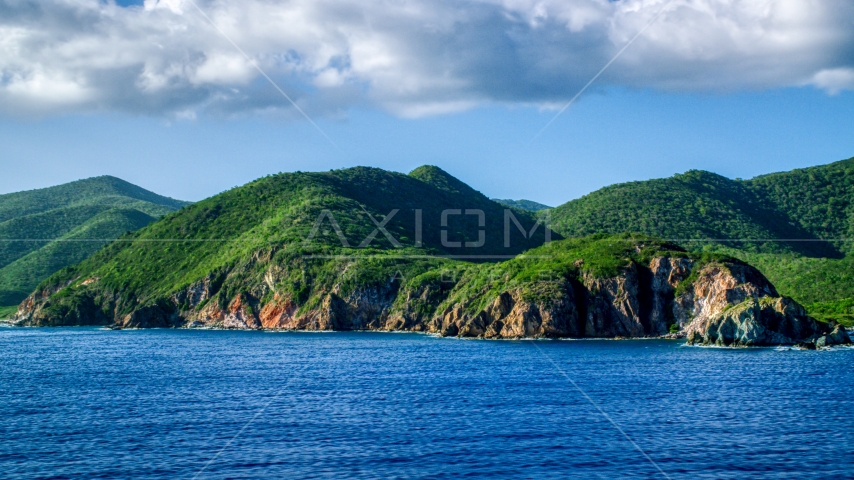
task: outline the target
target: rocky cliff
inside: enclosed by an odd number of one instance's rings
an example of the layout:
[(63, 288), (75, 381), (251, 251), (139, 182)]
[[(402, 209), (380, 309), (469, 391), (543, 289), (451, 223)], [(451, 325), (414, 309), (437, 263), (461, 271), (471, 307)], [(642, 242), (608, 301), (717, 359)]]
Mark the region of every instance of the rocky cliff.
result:
[[(693, 344), (740, 346), (788, 344), (811, 344), (819, 347), (850, 342), (844, 329), (814, 321), (796, 302), (779, 296), (772, 285), (754, 268), (738, 262), (701, 262), (686, 255), (656, 256), (645, 262), (630, 260), (613, 275), (598, 275), (584, 269), (583, 260), (576, 260), (569, 272), (558, 269), (523, 283), (498, 279), (478, 285), (475, 277), (446, 280), (434, 278), (403, 283), (394, 279), (346, 290), (340, 282), (317, 290), (310, 298), (301, 300), (298, 295), (276, 288), (288, 273), (280, 267), (268, 264), (261, 279), (226, 301), (217, 301), (222, 297), (217, 276), (211, 274), (167, 298), (145, 304), (99, 285), (98, 278), (89, 278), (69, 286), (60, 285), (34, 293), (20, 307), (16, 318), (19, 325), (114, 325), (124, 328), (168, 327), (203, 327), (244, 329), (414, 331), (441, 335), (493, 339), (587, 337), (610, 338), (630, 338), (682, 334)], [(73, 302), (62, 301), (63, 295), (75, 297)]]
[(824, 325), (807, 316), (803, 308), (791, 299), (766, 297), (750, 298), (736, 305), (728, 305), (723, 311), (692, 322), (687, 329), (688, 344), (724, 346), (793, 345), (798, 344), (819, 348), (834, 345), (851, 343), (844, 328), (838, 325)]

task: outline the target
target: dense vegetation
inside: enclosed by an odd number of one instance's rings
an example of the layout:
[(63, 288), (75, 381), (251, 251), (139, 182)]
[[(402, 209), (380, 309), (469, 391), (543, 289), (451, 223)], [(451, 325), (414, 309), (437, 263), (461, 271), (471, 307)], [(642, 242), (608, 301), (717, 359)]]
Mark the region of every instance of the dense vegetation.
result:
[[(474, 266), (459, 271), (455, 287), (442, 306), (464, 305), (472, 314), (481, 310), (499, 294), (506, 291), (517, 289), (521, 291), (524, 299), (548, 302), (552, 298), (560, 298), (561, 281), (565, 279), (578, 286), (584, 274), (600, 278), (616, 276), (633, 262), (642, 265), (648, 265), (653, 258), (658, 256), (681, 257), (693, 257), (702, 261), (701, 255), (693, 255), (674, 244), (650, 237), (633, 234), (606, 235), (600, 234), (586, 237), (560, 240), (528, 251), (523, 255), (508, 261)], [(713, 257), (719, 260), (733, 260), (722, 255)]]
[(0, 305), (16, 305), (43, 280), (61, 268), (78, 263), (120, 235), (141, 228), (161, 216), (182, 207), (187, 203), (157, 195), (116, 178), (107, 176), (88, 179), (44, 189), (0, 195)]
[(502, 199), (493, 199), (493, 201), (505, 206), (527, 211), (536, 212), (547, 210), (553, 207), (529, 200), (521, 199), (522, 200)]
[[(854, 159), (823, 166), (762, 176), (749, 180), (732, 180), (708, 172), (692, 171), (669, 178), (611, 186), (548, 211), (554, 230), (570, 239), (528, 252), (545, 241), (540, 228), (530, 239), (505, 218), (507, 207), (526, 233), (536, 224), (538, 213), (524, 211), (525, 204), (493, 201), (436, 167), (426, 166), (405, 175), (364, 167), (320, 173), (298, 173), (271, 175), (195, 204), (133, 233), (129, 233), (79, 264), (63, 270), (44, 285), (97, 277), (100, 289), (133, 293), (127, 310), (140, 303), (158, 302), (204, 278), (216, 285), (219, 303), (241, 294), (261, 302), (268, 293), (251, 289), (264, 283), (268, 265), (278, 265), (281, 282), (276, 288), (308, 304), (330, 288), (350, 289), (395, 278), (413, 288), (420, 282), (436, 283), (449, 297), (441, 301), (460, 301), (462, 296), (478, 298), (501, 283), (524, 282), (532, 271), (554, 270), (573, 276), (583, 270), (603, 274), (642, 253), (625, 246), (639, 242), (655, 246), (653, 251), (689, 251), (728, 255), (758, 266), (783, 294), (795, 298), (821, 319), (854, 320), (854, 257), (845, 256), (853, 246), (846, 238), (854, 236), (854, 188)], [(97, 202), (77, 202), (59, 216), (52, 210), (32, 212), (30, 224), (0, 223), (0, 227), (29, 236), (51, 228), (80, 241), (100, 236), (96, 225), (74, 229), (74, 215), (87, 216), (131, 231), (151, 220), (135, 209), (100, 210)], [(15, 262), (0, 270), (0, 276), (24, 278), (28, 283), (61, 265), (51, 258), (84, 259), (99, 244), (81, 241), (43, 245), (47, 257), (19, 251), (20, 245), (0, 245), (0, 258), (15, 258)], [(447, 276), (456, 278), (454, 294), (444, 290)], [(495, 263), (527, 251), (526, 257)], [(25, 281), (12, 286), (21, 293)], [(504, 244), (505, 232), (510, 234), (510, 246)]]
[(12, 318), (17, 310), (17, 306), (5, 306), (0, 308), (0, 320), (7, 320)]
[(553, 228), (564, 235), (573, 237), (603, 232), (613, 233), (633, 231), (667, 238), (691, 250), (722, 251), (738, 257), (762, 270), (784, 295), (790, 296), (807, 305), (810, 312), (819, 317), (851, 321), (854, 303), (853, 260), (844, 255), (854, 253), (854, 222), (854, 158), (828, 165), (760, 176), (749, 180), (731, 180), (709, 172), (691, 171), (670, 178), (614, 185), (569, 202), (550, 211)]
[(629, 183), (610, 186), (555, 208), (550, 213), (553, 228), (565, 236), (581, 236), (597, 233), (615, 233), (634, 231), (663, 237), (693, 249), (710, 242), (736, 247), (748, 251), (771, 252), (793, 252), (814, 256), (842, 256), (838, 250), (826, 242), (784, 241), (789, 239), (816, 240), (821, 238), (805, 228), (765, 198), (758, 196), (747, 182), (734, 181), (712, 173), (700, 171), (691, 171), (671, 178)]
[(854, 253), (854, 243), (843, 239), (854, 239), (854, 158), (826, 165), (760, 176), (743, 183), (759, 197), (765, 199), (778, 211), (784, 214), (801, 228), (816, 238), (829, 239), (841, 251), (848, 254)]
[[(86, 260), (55, 275), (45, 285), (71, 278), (97, 278), (99, 288), (132, 294), (133, 301), (124, 305), (129, 311), (139, 303), (155, 303), (206, 277), (216, 284), (223, 303), (255, 285), (263, 285), (265, 269), (257, 265), (276, 264), (282, 268), (280, 289), (304, 299), (307, 292), (339, 284), (343, 286), (386, 281), (389, 268), (407, 278), (435, 267), (451, 263), (445, 256), (476, 263), (511, 257), (545, 242), (543, 227), (527, 238), (511, 223), (509, 247), (505, 242), (505, 208), (435, 167), (422, 167), (407, 175), (362, 167), (321, 173), (289, 173), (268, 176), (184, 208), (136, 232), (124, 236)], [(527, 233), (538, 222), (533, 214), (517, 211), (512, 214)], [(376, 228), (378, 222), (388, 231), (390, 238)], [(356, 261), (359, 268), (349, 268)], [(465, 245), (483, 242), (482, 246)]]

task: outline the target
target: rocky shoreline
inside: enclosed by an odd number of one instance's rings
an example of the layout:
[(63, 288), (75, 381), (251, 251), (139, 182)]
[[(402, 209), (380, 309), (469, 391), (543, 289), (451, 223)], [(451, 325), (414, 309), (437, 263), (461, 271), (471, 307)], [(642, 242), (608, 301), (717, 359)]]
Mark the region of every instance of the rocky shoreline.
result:
[(843, 326), (821, 323), (808, 316), (804, 308), (789, 298), (781, 297), (763, 275), (747, 264), (721, 262), (698, 265), (689, 257), (655, 257), (647, 264), (632, 262), (616, 276), (600, 277), (586, 274), (576, 278), (558, 277), (523, 288), (509, 288), (499, 293), (457, 299), (434, 283), (395, 289), (393, 285), (358, 288), (346, 295), (336, 288), (324, 293), (314, 305), (298, 305), (293, 297), (273, 290), (275, 269), (271, 268), (264, 281), (247, 293), (237, 295), (224, 305), (211, 300), (216, 293), (212, 279), (206, 278), (171, 296), (168, 303), (135, 306), (130, 313), (120, 314), (121, 294), (99, 288), (98, 279), (85, 279), (74, 286), (85, 294), (73, 309), (64, 310), (60, 316), (51, 307), (51, 296), (66, 285), (33, 293), (19, 308), (13, 324), (24, 326), (102, 325), (114, 328), (210, 328), (297, 331), (383, 331), (418, 332), (454, 337), (488, 339), (566, 338), (684, 338), (688, 344), (735, 347), (789, 345), (816, 348), (852, 343)]
[[(687, 339), (687, 335), (683, 333), (676, 333), (657, 336), (629, 337), (560, 337), (556, 338), (542, 337), (518, 337), (498, 338), (466, 337), (457, 336), (449, 337), (436, 333), (407, 330), (306, 330), (284, 329), (251, 329), (202, 325), (203, 326), (185, 325), (180, 327), (165, 327), (183, 330), (224, 331), (263, 331), (273, 333), (386, 333), (420, 334), (440, 338), (454, 338), (462, 340), (489, 341), (521, 341), (525, 340), (568, 341), (631, 341), (654, 340), (682, 341)], [(819, 341), (794, 344), (742, 345), (732, 345), (724, 346), (709, 344), (685, 342), (687, 346), (702, 348), (749, 348), (762, 347), (769, 348), (785, 346), (800, 350), (825, 350), (837, 347), (854, 347), (849, 336), (854, 333), (854, 329), (836, 325), (829, 336), (835, 338), (830, 342), (820, 337)], [(11, 328), (80, 328), (89, 327), (88, 325), (66, 326), (52, 326), (54, 327), (24, 325), (13, 319), (2, 319), (0, 323), (0, 327)], [(115, 331), (132, 330), (144, 330), (159, 329), (164, 327), (125, 327), (114, 325), (104, 325), (102, 329)]]

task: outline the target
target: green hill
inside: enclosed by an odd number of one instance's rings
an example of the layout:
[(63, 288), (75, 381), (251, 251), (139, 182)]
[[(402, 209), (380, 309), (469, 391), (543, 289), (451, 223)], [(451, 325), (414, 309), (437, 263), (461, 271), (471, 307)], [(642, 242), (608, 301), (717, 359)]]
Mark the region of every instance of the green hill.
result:
[(185, 202), (158, 195), (118, 178), (110, 176), (100, 176), (46, 188), (0, 195), (0, 222), (33, 214), (69, 207), (89, 205), (107, 205), (113, 207), (119, 206), (136, 209), (153, 216), (159, 216), (187, 205)]
[(527, 211), (536, 212), (547, 210), (553, 207), (529, 200), (521, 199), (522, 200), (502, 199), (491, 199), (494, 201), (505, 206)]
[(854, 283), (849, 273), (852, 260), (844, 255), (854, 252), (854, 243), (845, 239), (854, 238), (854, 158), (822, 166), (766, 175), (747, 180), (733, 180), (705, 171), (691, 171), (669, 178), (612, 185), (550, 210), (552, 229), (566, 236), (579, 237), (593, 233), (637, 232), (666, 238), (689, 249), (722, 251), (753, 264), (762, 270), (782, 293), (808, 305), (811, 313), (832, 318), (854, 314), (850, 307), (854, 294)]
[(749, 251), (768, 252), (792, 252), (810, 256), (841, 257), (841, 252), (831, 243), (816, 241), (822, 238), (796, 221), (767, 198), (759, 195), (749, 182), (731, 180), (713, 173), (693, 170), (670, 178), (620, 184), (607, 187), (550, 210), (552, 228), (563, 235), (577, 237), (598, 233), (617, 233), (630, 231), (659, 236), (691, 248), (697, 248), (709, 244), (728, 245)]
[(0, 305), (11, 305), (19, 303), (43, 280), (59, 269), (79, 262), (125, 232), (138, 229), (165, 214), (182, 207), (188, 203), (157, 195), (115, 177), (103, 176), (43, 189), (0, 195)]
[[(217, 271), (226, 271), (259, 255), (272, 256), (300, 264), (306, 255), (323, 259), (388, 251), (405, 258), (447, 256), (476, 261), (512, 256), (544, 242), (542, 227), (530, 239), (513, 230), (510, 247), (504, 245), (504, 208), (436, 167), (422, 167), (406, 175), (370, 168), (359, 167), (321, 173), (285, 173), (266, 177), (191, 205), (121, 239), (64, 273), (97, 277), (101, 285), (116, 290), (132, 289), (136, 297), (150, 300), (170, 294)], [(517, 219), (528, 232), (537, 221), (532, 214), (517, 212)], [(387, 215), (389, 221), (383, 225), (392, 239), (376, 231), (376, 223), (384, 223)], [(442, 226), (443, 211), (455, 212), (445, 218), (446, 227)], [(484, 216), (473, 213), (465, 215), (466, 210), (481, 210)], [(484, 244), (478, 247), (466, 243), (477, 243), (482, 239)], [(417, 227), (419, 213), (421, 220), (420, 234)]]
[(827, 165), (765, 175), (742, 182), (758, 197), (762, 198), (803, 230), (818, 238), (831, 240), (834, 247), (847, 254), (854, 253), (854, 242), (833, 240), (854, 238), (854, 158)]
[[(149, 222), (156, 212), (133, 208), (106, 207), (96, 201), (66, 201), (67, 206), (43, 211), (31, 207), (27, 223), (15, 217), (0, 223), (4, 235), (50, 235), (73, 241), (41, 243), (35, 254), (10, 241), (0, 251), (7, 263), (0, 268), (0, 287), (20, 298), (26, 287), (60, 266), (82, 261), (51, 277), (42, 287), (89, 279), (98, 287), (87, 287), (83, 298), (66, 288), (50, 308), (69, 309), (83, 301), (128, 314), (143, 304), (160, 305), (203, 283), (222, 309), (237, 296), (263, 306), (268, 299), (257, 287), (268, 281), (269, 265), (276, 265), (277, 291), (287, 292), (303, 307), (318, 299), (318, 292), (387, 280), (389, 271), (398, 271), (405, 276), (509, 258), (545, 243), (542, 226), (527, 238), (543, 212), (527, 212), (495, 202), (438, 168), (425, 165), (406, 175), (362, 167), (319, 173), (290, 173), (268, 176), (190, 206), (123, 237), (90, 257), (91, 251), (103, 245), (92, 241), (111, 225), (121, 225), (120, 231), (131, 231)], [(667, 245), (728, 255), (758, 266), (783, 293), (806, 305), (815, 316), (851, 323), (854, 317), (854, 275), (849, 275), (854, 257), (848, 256), (852, 224), (851, 187), (853, 159), (825, 166), (761, 176), (750, 180), (732, 180), (709, 172), (691, 171), (670, 178), (614, 185), (549, 210), (555, 239), (606, 234), (664, 238)], [(95, 198), (117, 197), (108, 188), (95, 194)], [(75, 218), (88, 217), (94, 223), (75, 225)], [(352, 258), (361, 258), (358, 269), (347, 266)], [(123, 204), (144, 201), (139, 194)]]
[[(359, 285), (388, 282), (388, 271), (408, 277), (448, 263), (468, 265), (508, 258), (545, 243), (544, 228), (523, 236), (513, 219), (528, 233), (538, 223), (534, 214), (516, 211), (510, 219), (505, 208), (436, 167), (425, 166), (406, 175), (362, 167), (319, 173), (285, 173), (265, 177), (186, 207), (116, 241), (79, 264), (64, 269), (43, 283), (43, 287), (65, 283), (71, 279), (92, 279), (87, 290), (97, 289), (100, 306), (124, 314), (138, 310), (141, 305), (160, 305), (194, 285), (204, 283), (222, 309), (237, 296), (245, 295), (248, 301), (263, 303), (269, 300), (258, 288), (268, 283), (269, 265), (275, 265), (277, 291), (290, 293), (299, 304), (310, 303), (316, 292), (327, 291), (335, 284), (344, 289)], [(81, 293), (68, 295), (67, 288), (52, 301), (51, 309), (73, 309), (94, 299)], [(355, 259), (364, 259), (357, 268), (346, 267)], [(505, 233), (505, 217), (512, 228)]]

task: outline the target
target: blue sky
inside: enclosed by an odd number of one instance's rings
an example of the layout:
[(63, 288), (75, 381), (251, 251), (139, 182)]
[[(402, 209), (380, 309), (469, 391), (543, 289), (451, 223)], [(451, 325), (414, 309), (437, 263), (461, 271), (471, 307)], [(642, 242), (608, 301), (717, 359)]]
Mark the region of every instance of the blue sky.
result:
[(320, 126), (341, 147), (338, 151), (306, 122), (263, 118), (184, 120), (171, 121), (118, 114), (73, 115), (34, 121), (4, 120), (0, 125), (0, 156), (15, 166), (2, 177), (3, 192), (47, 186), (83, 177), (110, 174), (170, 196), (194, 201), (269, 173), (299, 170), (309, 171), (365, 165), (406, 172), (422, 164), (437, 164), (491, 197), (533, 199), (553, 206), (612, 183), (668, 176), (693, 168), (709, 170), (733, 178), (822, 164), (854, 156), (854, 93), (831, 96), (810, 87), (731, 95), (672, 95), (649, 92), (621, 91), (591, 94), (568, 110), (535, 141), (530, 140), (555, 113), (529, 108), (492, 107), (428, 118), (402, 119), (380, 112), (354, 111), (346, 120), (320, 121)]
[[(333, 147), (216, 31), (184, 1), (151, 1), (127, 9), (105, 2), (47, 2), (40, 15), (21, 11), (0, 22), (0, 32), (38, 30), (40, 39), (57, 37), (26, 56), (26, 38), (0, 54), (0, 153), (0, 193), (43, 187), (107, 173), (176, 199), (198, 200), (270, 173), (369, 165), (405, 173), (422, 164), (436, 164), (491, 197), (531, 199), (554, 206), (612, 183), (668, 176), (696, 167), (735, 178), (822, 164), (854, 156), (851, 29), (854, 11), (843, 2), (836, 11), (789, 12), (800, 0), (764, 2), (775, 8), (758, 11), (723, 0), (659, 2), (655, 0), (542, 2), (505, 2), (493, 11), (476, 2), (436, 2), (400, 13), (415, 27), (399, 30), (400, 18), (341, 0), (288, 4), (289, 11), (260, 12), (258, 19), (281, 13), (336, 27), (332, 32), (265, 30), (248, 16), (250, 1), (220, 12), (214, 3), (198, 2), (214, 21), (228, 26), (228, 35), (281, 86), (340, 148)], [(666, 10), (605, 74), (539, 137), (531, 139), (555, 114), (664, 5)], [(79, 8), (75, 22), (61, 26), (60, 12)], [(696, 4), (705, 2), (721, 11), (707, 17)], [(691, 30), (679, 30), (685, 18), (694, 20)], [(519, 17), (505, 24), (495, 13)], [(176, 25), (189, 34), (175, 39)], [(94, 37), (103, 47), (88, 51)], [(759, 23), (766, 30), (752, 38)], [(423, 27), (430, 35), (410, 33)]]

